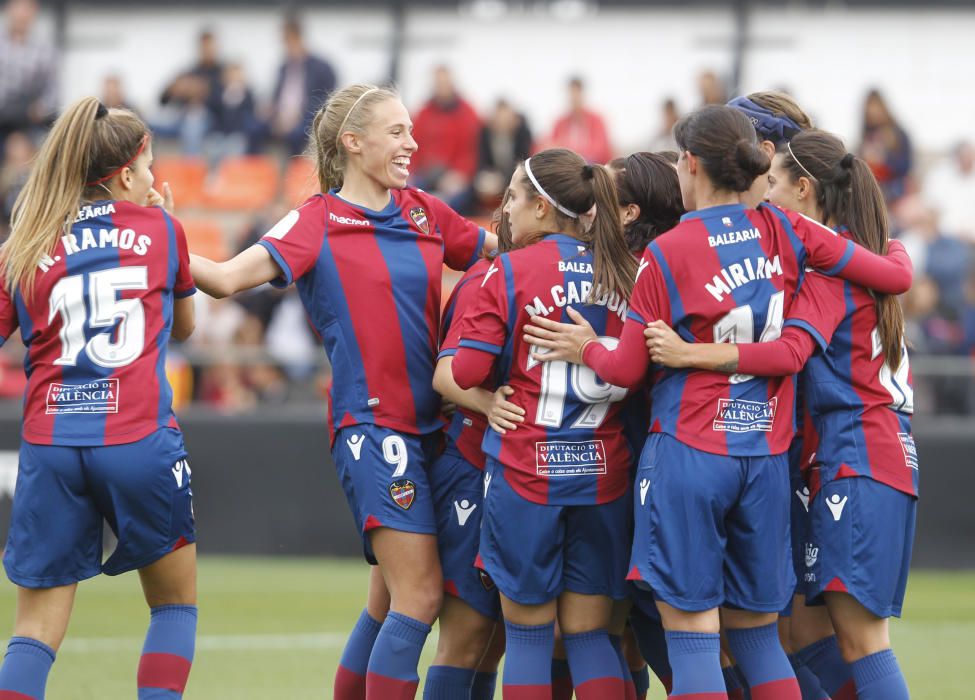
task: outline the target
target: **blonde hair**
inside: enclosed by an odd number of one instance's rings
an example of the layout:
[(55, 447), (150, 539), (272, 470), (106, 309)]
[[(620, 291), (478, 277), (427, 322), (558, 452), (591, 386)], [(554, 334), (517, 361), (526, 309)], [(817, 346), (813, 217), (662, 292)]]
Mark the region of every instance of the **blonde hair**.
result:
[(326, 192), (331, 189), (342, 186), (347, 164), (347, 154), (340, 138), (346, 132), (363, 134), (371, 121), (375, 106), (389, 99), (400, 99), (394, 89), (365, 84), (355, 84), (334, 92), (314, 117), (310, 137), (310, 156), (314, 161), (321, 191)]
[(128, 165), (149, 136), (145, 123), (129, 110), (107, 109), (94, 97), (86, 97), (70, 105), (55, 122), (42, 146), (26, 183), (13, 204), (10, 236), (0, 248), (0, 273), (12, 294), (19, 287), (25, 299), (29, 299), (34, 287), (34, 270), (43, 257), (52, 253), (59, 238), (69, 230), (84, 199), (98, 199), (108, 188), (92, 185)]

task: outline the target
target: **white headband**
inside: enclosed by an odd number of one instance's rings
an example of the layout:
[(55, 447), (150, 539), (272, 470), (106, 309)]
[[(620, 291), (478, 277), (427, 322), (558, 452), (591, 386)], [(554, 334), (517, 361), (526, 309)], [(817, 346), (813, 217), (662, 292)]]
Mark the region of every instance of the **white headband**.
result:
[(344, 133), (345, 127), (351, 115), (362, 100), (371, 93), (380, 90), (374, 87), (368, 89), (361, 94), (354, 103), (342, 122), (336, 136), (336, 142), (339, 142), (343, 133)]
[(534, 176), (529, 165), (530, 158), (524, 161), (524, 168), (527, 176), (538, 193), (553, 206), (565, 215), (571, 218), (579, 218), (579, 214), (573, 212), (562, 206), (557, 202), (543, 189), (538, 181)]
[(795, 155), (791, 147), (791, 143), (787, 141), (787, 148), (790, 155), (796, 163), (813, 181), (818, 182), (817, 178), (803, 165)]

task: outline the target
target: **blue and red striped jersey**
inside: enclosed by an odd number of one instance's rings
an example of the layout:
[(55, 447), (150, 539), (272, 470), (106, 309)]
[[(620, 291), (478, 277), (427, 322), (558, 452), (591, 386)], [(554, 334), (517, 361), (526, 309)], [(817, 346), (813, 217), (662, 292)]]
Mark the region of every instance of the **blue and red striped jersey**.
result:
[(280, 267), (283, 276), (271, 283), (283, 287), (295, 282), (312, 324), (322, 338), (335, 377), (330, 392), (330, 431), (362, 423), (379, 425), (410, 434), (426, 434), (443, 428), (439, 396), (431, 386), (438, 346), (443, 265), (466, 271), (478, 258), (486, 237), (484, 230), (459, 216), (435, 197), (410, 187), (393, 191), (389, 204), (378, 212), (345, 201), (334, 192), (315, 195), (276, 224), (260, 241)]
[(172, 392), (165, 373), (166, 350), (172, 327), (174, 298), (187, 296), (196, 292), (189, 268), (189, 258), (183, 227), (163, 210), (120, 201), (100, 201), (83, 207), (68, 233), (61, 237), (53, 251), (39, 262), (30, 302), (17, 289), (12, 297), (6, 287), (0, 292), (0, 345), (19, 327), (26, 348), (25, 369), (28, 381), (24, 399), (23, 439), (36, 445), (97, 446), (135, 442), (162, 427), (178, 427), (171, 407)]
[(628, 304), (616, 293), (601, 295), (594, 304), (587, 304), (593, 285), (593, 255), (576, 238), (555, 233), (528, 247), (499, 256), (485, 274), (473, 309), (463, 316), (459, 347), (484, 351), (495, 355), (496, 384), (508, 384), (515, 390), (511, 400), (526, 410), (526, 422), (503, 436), (492, 430), (486, 431), (482, 448), (509, 469), (506, 478), (521, 496), (535, 503), (559, 505), (609, 503), (627, 490), (632, 454), (624, 435), (620, 412), (627, 390), (602, 382), (589, 367), (563, 362), (542, 362), (531, 357), (532, 347), (523, 340), (523, 328), (536, 315), (572, 322), (563, 309), (569, 305), (585, 316), (608, 348), (616, 347)]
[[(439, 358), (455, 355), (459, 346), (462, 317), (473, 308), (481, 282), (491, 264), (491, 260), (482, 259), (469, 269), (454, 288), (445, 308)], [(446, 433), (447, 439), (454, 444), (464, 459), (477, 468), (484, 470), (486, 459), (481, 445), (488, 426), (486, 417), (479, 413), (458, 406), (448, 425)], [(490, 380), (481, 387), (493, 392), (496, 388)]]
[(784, 324), (801, 328), (817, 341), (818, 350), (806, 363), (803, 374), (807, 405), (818, 442), (812, 461), (820, 468), (811, 472), (809, 477), (811, 492), (815, 494), (822, 480), (858, 476), (868, 477), (911, 495), (918, 495), (918, 460), (910, 425), (913, 408), (912, 380), (906, 346), (902, 348), (902, 359), (895, 371), (887, 364), (880, 337), (874, 297), (865, 288), (812, 272), (806, 278)]
[[(642, 325), (661, 318), (689, 342), (746, 343), (773, 340), (781, 334), (784, 317), (807, 265), (839, 272), (852, 255), (852, 243), (837, 236), (835, 232), (801, 215), (764, 204), (753, 210), (736, 203), (687, 213), (676, 228), (652, 241), (642, 258), (631, 302), (629, 320)], [(651, 432), (665, 432), (690, 446), (710, 453), (746, 456), (778, 454), (787, 451), (795, 429), (795, 377), (769, 378), (686, 369), (668, 369), (655, 372), (652, 394)]]

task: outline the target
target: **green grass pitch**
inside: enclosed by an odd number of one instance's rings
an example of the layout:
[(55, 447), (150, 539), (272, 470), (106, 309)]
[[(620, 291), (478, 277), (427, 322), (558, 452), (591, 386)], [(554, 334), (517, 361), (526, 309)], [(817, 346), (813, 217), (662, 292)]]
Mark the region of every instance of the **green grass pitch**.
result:
[[(331, 696), (331, 681), (347, 633), (364, 605), (368, 568), (360, 561), (323, 559), (229, 558), (209, 556), (200, 560), (200, 621), (197, 652), (185, 700), (320, 700)], [(132, 700), (135, 696), (135, 672), (148, 615), (134, 573), (113, 579), (103, 577), (81, 584), (67, 639), (49, 680), (47, 697), (56, 700)], [(975, 573), (914, 572), (910, 580), (904, 620), (892, 622), (894, 645), (916, 700), (966, 700), (972, 697), (968, 676), (971, 649), (975, 641)], [(8, 635), (13, 622), (15, 590), (7, 581), (0, 585), (0, 636)], [(421, 660), (421, 675), (432, 658), (435, 630)], [(650, 698), (664, 698), (661, 687), (652, 685)]]

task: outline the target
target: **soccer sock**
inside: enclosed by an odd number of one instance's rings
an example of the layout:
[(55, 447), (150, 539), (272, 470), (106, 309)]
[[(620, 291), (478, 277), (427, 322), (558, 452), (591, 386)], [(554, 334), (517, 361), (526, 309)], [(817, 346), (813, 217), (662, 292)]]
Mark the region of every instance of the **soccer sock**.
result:
[(198, 612), (196, 605), (164, 605), (150, 609), (150, 623), (145, 640), (137, 672), (138, 700), (177, 700), (181, 698), (187, 683), (194, 655)]
[(909, 693), (907, 685), (895, 656), (890, 648), (857, 660), (852, 665), (858, 700), (909, 700)]
[(609, 634), (609, 639), (619, 661), (621, 672), (621, 676), (623, 680), (625, 693), (625, 700), (637, 700), (635, 685), (622, 649), (622, 636)]
[(382, 625), (373, 647), (367, 668), (366, 687), (366, 697), (375, 700), (411, 700), (415, 697), (419, 682), (417, 667), (422, 648), (431, 629), (430, 625), (396, 612), (390, 612)]
[(631, 675), (634, 685), (637, 700), (646, 700), (649, 690), (650, 682), (648, 665), (644, 665), (643, 668), (636, 671), (631, 671)]
[(796, 655), (800, 663), (811, 671), (819, 680), (820, 686), (825, 693), (834, 700), (856, 700), (857, 696), (851, 666), (844, 661), (835, 635), (831, 635), (799, 650)]
[(641, 654), (662, 684), (667, 692), (671, 693), (673, 672), (669, 660), (667, 643), (662, 623), (635, 609), (631, 613), (630, 620)]
[(42, 642), (26, 637), (11, 637), (4, 660), (0, 669), (0, 699), (19, 700), (43, 700), (47, 678), (56, 655), (54, 650)]
[(547, 700), (552, 697), (552, 680), (551, 663), (554, 647), (554, 623), (534, 626), (518, 625), (505, 620), (506, 641), (505, 658), (502, 686), (504, 700)]
[(720, 660), (720, 635), (715, 634), (673, 631), (665, 631), (669, 661), (673, 671), (673, 688), (668, 697), (674, 700), (728, 700)]
[(752, 700), (801, 700), (801, 695), (796, 677), (780, 643), (776, 623), (760, 627), (743, 629), (728, 629), (726, 635), (731, 651), (747, 682)]
[(333, 689), (334, 700), (365, 700), (366, 688), (366, 676), (370, 656), (377, 637), (382, 626), (381, 622), (374, 620), (364, 608), (354, 627), (345, 646), (335, 677)]
[(495, 690), (497, 678), (497, 672), (490, 673), (477, 671), (475, 674), (470, 694), (470, 700), (493, 700), (495, 694)]
[(569, 665), (567, 659), (553, 658), (551, 662), (552, 694), (553, 700), (571, 700), (573, 692), (573, 685)]
[(818, 677), (807, 667), (800, 661), (797, 655), (793, 654), (788, 656), (790, 662), (796, 675), (802, 697), (802, 700), (831, 700), (829, 696), (821, 687)]
[(566, 650), (577, 700), (595, 700), (606, 698), (624, 696), (624, 685), (619, 658), (611, 643), (606, 629), (575, 634), (563, 634), (563, 640)]
[(424, 686), (423, 700), (465, 700), (470, 697), (475, 674), (474, 669), (470, 669), (446, 666), (431, 666), (428, 670)]
[(729, 700), (744, 700), (744, 695), (743, 686), (739, 677), (737, 669), (733, 665), (722, 669), (727, 693)]

